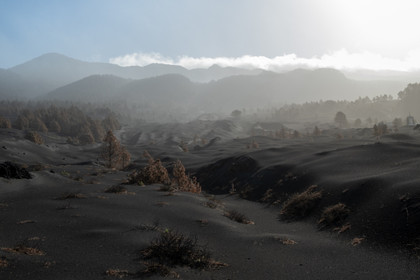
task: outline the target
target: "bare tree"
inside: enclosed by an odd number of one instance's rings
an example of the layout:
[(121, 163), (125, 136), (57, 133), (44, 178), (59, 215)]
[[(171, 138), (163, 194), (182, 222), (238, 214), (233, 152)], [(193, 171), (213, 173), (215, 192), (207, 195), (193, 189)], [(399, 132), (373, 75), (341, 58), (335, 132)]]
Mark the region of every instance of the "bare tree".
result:
[(109, 130), (104, 138), (101, 153), (101, 157), (105, 162), (106, 167), (111, 168), (115, 168), (120, 164), (121, 160), (121, 146), (119, 142), (114, 135), (111, 130)]

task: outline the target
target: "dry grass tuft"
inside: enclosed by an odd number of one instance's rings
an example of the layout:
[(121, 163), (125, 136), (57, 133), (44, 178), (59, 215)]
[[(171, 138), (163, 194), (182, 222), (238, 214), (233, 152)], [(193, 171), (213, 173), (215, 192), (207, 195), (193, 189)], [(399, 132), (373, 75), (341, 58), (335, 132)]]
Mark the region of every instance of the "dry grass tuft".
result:
[(285, 238), (280, 240), (283, 245), (296, 245), (297, 243), (297, 242), (293, 240), (288, 238)]
[(128, 194), (128, 189), (123, 186), (119, 185), (115, 185), (110, 187), (105, 190), (105, 193), (124, 194)]
[(218, 207), (218, 204), (212, 201), (206, 201), (204, 205), (212, 209), (214, 209)]
[(355, 246), (360, 245), (365, 238), (359, 238), (355, 237), (357, 238), (353, 238), (351, 242), (352, 245)]
[(306, 217), (310, 212), (317, 204), (322, 197), (322, 191), (314, 191), (317, 187), (316, 185), (312, 185), (302, 193), (297, 193), (291, 196), (283, 205), (283, 207), (280, 213), (280, 218), (287, 220), (295, 220), (301, 218)]
[[(206, 269), (217, 268), (226, 265), (215, 261), (211, 258), (210, 253), (205, 247), (198, 245), (197, 238), (195, 237), (188, 237), (178, 232), (171, 230), (166, 230), (151, 242), (150, 246), (141, 251), (142, 258), (147, 261), (151, 261), (154, 265), (148, 268), (149, 270), (157, 265), (157, 267), (166, 266), (166, 267), (185, 266), (197, 269)], [(151, 270), (156, 273), (160, 270)]]
[(163, 207), (169, 205), (169, 203), (167, 202), (161, 201), (159, 201), (154, 204), (154, 205), (158, 207)]
[(42, 256), (46, 254), (42, 251), (36, 248), (26, 247), (28, 246), (22, 245), (18, 245), (12, 248), (1, 248), (1, 250), (7, 252), (17, 254), (23, 254), (33, 256)]
[(113, 269), (107, 269), (109, 270), (105, 270), (107, 271), (105, 272), (107, 276), (111, 276), (115, 277), (120, 278), (120, 279), (124, 277), (129, 276), (129, 272), (127, 270)]
[(231, 211), (226, 211), (224, 214), (224, 216), (228, 217), (230, 219), (239, 223), (248, 224), (254, 224), (254, 222), (252, 221), (247, 217), (245, 215), (234, 210), (229, 210)]
[(145, 267), (139, 274), (141, 275), (139, 276), (149, 276), (158, 274), (159, 275), (163, 277), (169, 277), (178, 279), (180, 276), (178, 273), (172, 270), (167, 266), (159, 263), (153, 262), (142, 262)]
[(345, 204), (341, 203), (336, 203), (338, 204), (332, 205), (324, 209), (322, 213), (321, 218), (317, 223), (323, 227), (337, 226), (343, 224), (344, 221), (350, 212), (350, 211)]
[(142, 224), (138, 226), (136, 226), (129, 231), (149, 231), (164, 232), (165, 230), (160, 226), (159, 221), (156, 221), (152, 223), (154, 224)]
[(209, 223), (207, 219), (200, 219), (195, 221), (201, 225), (199, 226), (207, 226)]
[(36, 223), (36, 221), (32, 220), (23, 220), (16, 223), (19, 224), (25, 224), (32, 223)]
[(333, 229), (333, 231), (337, 231), (340, 234), (346, 231), (351, 229), (351, 224), (347, 223), (346, 224), (340, 227), (337, 227)]
[(9, 266), (9, 263), (5, 257), (0, 257), (0, 268), (5, 268)]
[(81, 193), (66, 193), (61, 196), (56, 198), (56, 200), (60, 200), (73, 199), (82, 199), (86, 198), (86, 195), (85, 195)]

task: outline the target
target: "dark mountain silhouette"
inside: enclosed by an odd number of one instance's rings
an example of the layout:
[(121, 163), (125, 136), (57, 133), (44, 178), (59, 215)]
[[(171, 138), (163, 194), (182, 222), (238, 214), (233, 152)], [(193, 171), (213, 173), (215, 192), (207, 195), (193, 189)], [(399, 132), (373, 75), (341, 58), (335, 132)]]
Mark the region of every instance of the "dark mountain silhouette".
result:
[(337, 70), (329, 69), (305, 70), (299, 69), (285, 73), (264, 72), (259, 75), (251, 76), (239, 75), (204, 84), (192, 82), (184, 76), (174, 74), (139, 80), (126, 80), (112, 76), (92, 76), (55, 90), (48, 94), (48, 98), (67, 100), (77, 100), (82, 101), (123, 99), (131, 103), (152, 104), (156, 106), (162, 105), (166, 108), (171, 105), (194, 106), (194, 108), (203, 112), (229, 112), (236, 108), (262, 107), (279, 105), (287, 103), (300, 103), (309, 101), (328, 100), (356, 99), (360, 96), (372, 96), (384, 94), (395, 94), (404, 86), (397, 82), (375, 82), (350, 80)]
[(30, 83), (36, 85), (32, 90), (24, 90), (22, 94), (29, 97), (34, 97), (38, 95), (46, 93), (58, 88), (87, 77), (94, 75), (111, 75), (127, 79), (140, 79), (154, 77), (169, 74), (179, 74), (197, 82), (207, 82), (212, 80), (216, 80), (233, 75), (255, 75), (260, 73), (260, 70), (250, 70), (235, 68), (212, 67), (209, 69), (197, 69), (189, 70), (180, 66), (161, 64), (152, 64), (142, 67), (135, 66), (129, 67), (123, 67), (108, 63), (86, 62), (67, 57), (63, 55), (55, 53), (50, 53), (41, 56), (22, 64), (16, 66), (9, 69), (13, 73), (18, 74), (21, 78)]
[(69, 84), (52, 91), (47, 95), (48, 98), (54, 100), (82, 101), (89, 102), (100, 101), (114, 99), (123, 86), (131, 82), (131, 80), (125, 79), (110, 75), (93, 75)]
[(122, 99), (127, 100), (131, 103), (154, 104), (159, 105), (189, 102), (187, 100), (194, 97), (197, 92), (196, 85), (182, 75), (174, 74), (168, 74), (156, 77), (136, 80), (125, 79), (110, 75), (93, 75), (73, 83), (67, 85), (50, 92), (47, 96), (48, 99), (57, 100), (80, 101), (90, 102), (95, 101), (110, 101)]

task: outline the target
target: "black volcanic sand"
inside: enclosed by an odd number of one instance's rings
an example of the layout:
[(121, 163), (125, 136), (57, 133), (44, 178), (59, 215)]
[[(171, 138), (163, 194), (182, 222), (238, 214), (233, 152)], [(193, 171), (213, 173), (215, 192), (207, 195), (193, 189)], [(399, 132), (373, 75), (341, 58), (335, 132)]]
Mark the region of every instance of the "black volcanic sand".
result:
[[(407, 130), (398, 135), (383, 137), (378, 144), (376, 139), (357, 130), (348, 131), (344, 139), (336, 140), (335, 131), (314, 139), (279, 140), (262, 137), (239, 139), (223, 138), (185, 153), (176, 145), (177, 137), (165, 135), (176, 143), (155, 143), (136, 141), (127, 146), (134, 160), (133, 167), (142, 167), (146, 161), (140, 156), (145, 149), (169, 166), (173, 160), (180, 159), (189, 171), (194, 172), (206, 192), (199, 195), (178, 192), (173, 195), (160, 191), (157, 185), (146, 186), (124, 185), (129, 191), (125, 194), (104, 193), (106, 189), (123, 182), (129, 172), (107, 170), (97, 162), (99, 145), (78, 147), (65, 144), (65, 139), (49, 134), (45, 145), (37, 145), (22, 138), (21, 132), (11, 129), (0, 129), (0, 163), (8, 161), (22, 164), (31, 171), (32, 179), (0, 179), (0, 279), (117, 279), (104, 273), (109, 269), (127, 270), (131, 274), (125, 278), (139, 278), (135, 274), (144, 268), (139, 254), (159, 233), (152, 228), (163, 230), (174, 229), (181, 233), (197, 237), (200, 244), (207, 246), (214, 259), (229, 265), (215, 270), (197, 270), (181, 267), (173, 269), (184, 279), (417, 279), (420, 274), (420, 262), (416, 254), (416, 241), (420, 234), (420, 192), (419, 186), (420, 145), (418, 132)], [(288, 222), (279, 220), (281, 205), (291, 194), (302, 191), (315, 183), (324, 195), (316, 207), (304, 220)], [(345, 221), (351, 228), (340, 235), (329, 228), (320, 230), (317, 224), (323, 209), (339, 202), (345, 203), (351, 211)], [(224, 212), (234, 210), (247, 216), (254, 224), (241, 224), (226, 218)], [(13, 248), (20, 245), (41, 250), (45, 255), (29, 255), (10, 252), (7, 248)], [(257, 149), (245, 148), (253, 139), (261, 146)], [(270, 188), (274, 194), (263, 202), (259, 202)], [(363, 238), (358, 246), (351, 245), (353, 238)], [(122, 139), (130, 139), (129, 132), (120, 132)], [(228, 194), (233, 185), (235, 194)], [(156, 274), (149, 279), (161, 279)]]

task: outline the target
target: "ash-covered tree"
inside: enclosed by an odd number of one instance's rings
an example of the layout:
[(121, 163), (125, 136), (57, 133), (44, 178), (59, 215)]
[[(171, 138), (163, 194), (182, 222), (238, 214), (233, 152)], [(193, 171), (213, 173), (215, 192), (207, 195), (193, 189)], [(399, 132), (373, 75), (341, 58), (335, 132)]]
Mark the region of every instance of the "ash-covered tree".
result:
[(373, 128), (373, 132), (374, 136), (376, 136), (379, 141), (380, 137), (388, 132), (388, 129), (386, 124), (382, 122), (379, 123), (374, 125)]
[(101, 158), (105, 161), (105, 166), (109, 168), (123, 168), (128, 165), (130, 158), (128, 151), (123, 147), (122, 147), (120, 143), (114, 135), (110, 129), (106, 135), (103, 141), (101, 152)]
[(340, 112), (337, 112), (335, 116), (334, 121), (338, 126), (340, 128), (344, 128), (348, 127), (348, 122), (346, 116), (343, 112), (339, 111)]
[(9, 119), (5, 118), (4, 118), (0, 116), (0, 128), (11, 128), (11, 123)]
[(131, 158), (131, 156), (127, 150), (124, 146), (121, 146), (121, 169), (123, 169), (129, 165)]
[(399, 128), (403, 126), (403, 122), (401, 118), (395, 118), (392, 123), (393, 124), (393, 128), (396, 133), (399, 129)]
[(360, 128), (362, 126), (362, 122), (360, 118), (359, 118), (355, 120), (354, 125), (355, 128)]
[(319, 128), (317, 127), (319, 126), (315, 126), (315, 127), (312, 134), (314, 135), (312, 136), (320, 136), (321, 134), (321, 132)]

